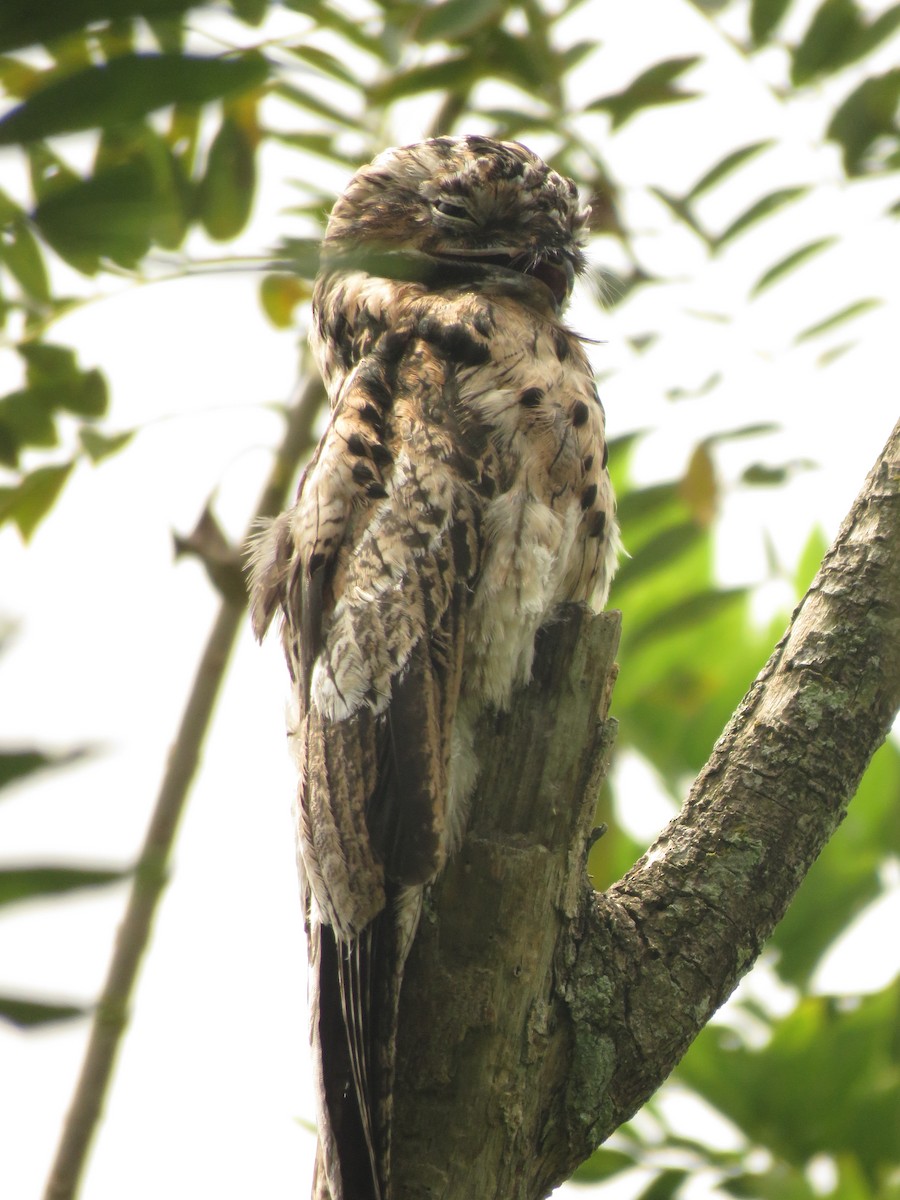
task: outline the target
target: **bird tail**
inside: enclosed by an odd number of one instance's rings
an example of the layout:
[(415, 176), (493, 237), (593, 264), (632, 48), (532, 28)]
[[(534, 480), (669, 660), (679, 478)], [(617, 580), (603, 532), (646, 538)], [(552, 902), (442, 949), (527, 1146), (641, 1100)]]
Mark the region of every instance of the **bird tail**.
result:
[(332, 927), (314, 921), (310, 928), (310, 981), (311, 1039), (317, 1081), (319, 1140), (312, 1200), (391, 1200), (391, 1135), (400, 991), (406, 959), (413, 941), (421, 911), (422, 887), (395, 888), (384, 909), (355, 939), (339, 941)]

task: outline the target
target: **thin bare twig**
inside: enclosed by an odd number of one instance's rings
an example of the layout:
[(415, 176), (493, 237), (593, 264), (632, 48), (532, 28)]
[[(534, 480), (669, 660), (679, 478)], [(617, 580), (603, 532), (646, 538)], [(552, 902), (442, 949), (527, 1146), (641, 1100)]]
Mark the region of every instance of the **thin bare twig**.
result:
[[(45, 1200), (69, 1200), (76, 1194), (102, 1110), (117, 1054), (127, 1025), (130, 1003), (140, 965), (149, 941), (153, 921), (167, 880), (168, 866), (176, 834), (206, 735), (246, 607), (245, 598), (231, 594), (222, 601), (199, 662), (140, 855), (123, 920), (119, 928), (109, 969), (96, 1010), (87, 1049), (45, 1192)], [(313, 426), (324, 399), (324, 388), (316, 375), (302, 384), (296, 400), (288, 412), (285, 431), (246, 537), (260, 520), (276, 514), (284, 505), (298, 462), (313, 443)]]

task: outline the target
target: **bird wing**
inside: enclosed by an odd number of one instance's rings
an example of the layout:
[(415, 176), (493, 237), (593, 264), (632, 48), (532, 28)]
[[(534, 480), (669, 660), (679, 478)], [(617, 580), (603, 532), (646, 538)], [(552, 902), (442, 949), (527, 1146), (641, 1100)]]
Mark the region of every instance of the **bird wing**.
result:
[(447, 803), (453, 721), (460, 690), (467, 610), (481, 553), (478, 484), (492, 457), (485, 430), (457, 404), (456, 365), (438, 346), (414, 332), (381, 338), (347, 377), (336, 398), (328, 428), (303, 478), (295, 507), (274, 522), (255, 554), (252, 611), (260, 635), (279, 607), (284, 615), (283, 639), (294, 682), (296, 710), (291, 739), (299, 770), (297, 815), (300, 855), (310, 903), (311, 1011), (313, 1049), (320, 1085), (323, 1168), (334, 1200), (378, 1196), (388, 1138), (379, 1106), (389, 1105), (391, 1065), (382, 1052), (396, 1037), (396, 994), (418, 907), (401, 929), (394, 911), (399, 894), (433, 879), (446, 857)]

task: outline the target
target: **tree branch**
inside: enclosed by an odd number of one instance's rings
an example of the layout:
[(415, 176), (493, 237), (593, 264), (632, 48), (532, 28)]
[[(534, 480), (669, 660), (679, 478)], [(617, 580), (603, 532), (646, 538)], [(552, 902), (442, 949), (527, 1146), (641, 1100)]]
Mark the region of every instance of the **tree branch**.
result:
[(585, 873), (588, 830), (613, 731), (606, 718), (619, 615), (571, 612), (541, 640), (532, 685), (518, 695), (510, 714), (485, 720), (478, 743), (483, 772), (465, 845), (434, 890), (410, 957), (401, 1002), (394, 1155), (398, 1195), (405, 1200), (538, 1200), (561, 1181), (652, 1094), (753, 962), (821, 848), (841, 821), (869, 758), (884, 739), (900, 702), (900, 425), (845, 522), (787, 632), (720, 739), (680, 814), (624, 879), (598, 897)]
[(900, 426), (899, 422), (778, 646), (723, 733), (681, 811), (632, 870), (599, 900), (592, 924), (594, 945), (578, 968), (582, 983), (590, 988), (591, 960), (599, 948), (606, 963), (614, 963), (615, 998), (608, 1008), (607, 1030), (615, 1046), (616, 1068), (606, 1091), (605, 1138), (653, 1093), (756, 958), (815, 859), (842, 820), (870, 758), (887, 735), (900, 705)]
[[(75, 1195), (100, 1117), (117, 1053), (128, 1022), (128, 1012), (140, 964), (149, 941), (153, 920), (167, 881), (168, 866), (178, 827), (230, 656), (244, 617), (245, 597), (232, 593), (223, 598), (199, 662), (140, 855), (103, 990), (97, 1004), (87, 1049), (45, 1192), (45, 1200), (68, 1200)], [(318, 375), (308, 379), (288, 413), (283, 439), (244, 540), (245, 546), (259, 520), (276, 515), (283, 507), (299, 461), (313, 444), (313, 424), (324, 400), (324, 390)]]
[(401, 1000), (395, 1106), (394, 1193), (406, 1200), (473, 1197), (483, 1200), (536, 1195), (529, 1181), (539, 1172), (548, 1112), (552, 1122), (569, 1121), (568, 1104), (577, 1104), (581, 1081), (569, 1073), (573, 1056), (572, 1025), (561, 985), (559, 955), (573, 921), (579, 921), (587, 885), (586, 862), (598, 792), (608, 763), (616, 723), (605, 719), (614, 677), (620, 625), (619, 613), (596, 614), (568, 605), (558, 623), (540, 632), (532, 683), (515, 696), (509, 712), (483, 720), (475, 743), (481, 770), (467, 837), (432, 893), (408, 961)]

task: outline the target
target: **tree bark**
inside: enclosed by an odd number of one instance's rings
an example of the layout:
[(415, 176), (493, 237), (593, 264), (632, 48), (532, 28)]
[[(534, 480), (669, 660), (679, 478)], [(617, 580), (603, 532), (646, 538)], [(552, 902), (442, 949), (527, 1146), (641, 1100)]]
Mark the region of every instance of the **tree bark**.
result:
[(585, 869), (595, 803), (612, 745), (615, 722), (607, 719), (620, 617), (571, 607), (539, 639), (533, 682), (516, 697), (510, 712), (486, 718), (477, 739), (482, 772), (465, 843), (431, 894), (408, 964), (401, 1004), (394, 1142), (394, 1173), (401, 1200), (537, 1200), (559, 1183), (654, 1092), (753, 962), (814, 860), (842, 819), (868, 761), (888, 732), (900, 702), (900, 428), (898, 424), (785, 634), (716, 745), (679, 814), (626, 876), (600, 896), (591, 889)]

